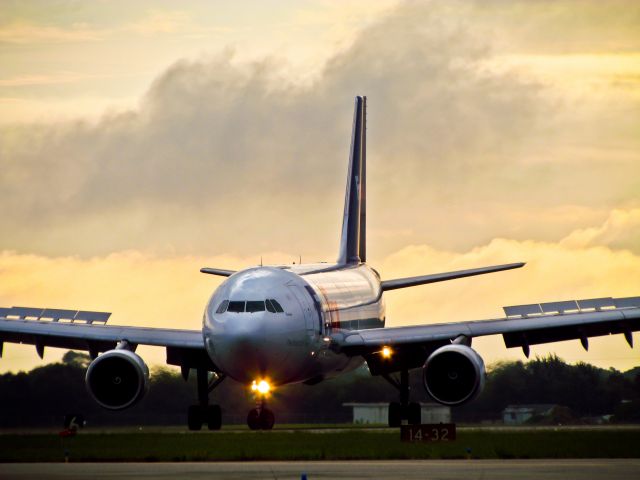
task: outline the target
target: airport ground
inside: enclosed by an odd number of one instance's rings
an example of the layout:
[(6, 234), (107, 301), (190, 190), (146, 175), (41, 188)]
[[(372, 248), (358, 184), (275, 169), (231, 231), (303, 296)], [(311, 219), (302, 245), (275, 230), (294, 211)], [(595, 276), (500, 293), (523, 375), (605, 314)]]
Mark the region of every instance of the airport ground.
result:
[(640, 474), (640, 459), (610, 459), (578, 460), (555, 459), (549, 460), (429, 460), (375, 461), (289, 462), (229, 462), (207, 463), (147, 463), (31, 464), (0, 464), (0, 477), (6, 480), (22, 480), (36, 478), (48, 480), (91, 478), (95, 480), (138, 480), (142, 478), (201, 479), (235, 479), (268, 480), (301, 479), (305, 475), (308, 480), (321, 479), (338, 479), (353, 480), (367, 478), (382, 480), (403, 478), (404, 480), (419, 479), (441, 480), (464, 479), (468, 480), (483, 479), (510, 480), (516, 478), (520, 480), (570, 480), (574, 479), (605, 480), (626, 480), (638, 478)]
[(70, 463), (87, 462), (194, 462), (280, 461), (284, 462), (330, 460), (335, 461), (426, 460), (551, 459), (640, 459), (640, 426), (564, 427), (513, 428), (505, 427), (460, 427), (455, 441), (431, 443), (401, 443), (398, 429), (380, 428), (348, 428), (332, 426), (285, 426), (269, 431), (250, 431), (245, 427), (229, 427), (217, 432), (191, 432), (179, 427), (143, 429), (84, 430), (71, 438), (62, 438), (55, 432), (34, 431), (28, 432), (4, 431), (0, 437), (0, 471), (4, 471), (6, 463), (23, 462), (64, 462), (66, 457)]

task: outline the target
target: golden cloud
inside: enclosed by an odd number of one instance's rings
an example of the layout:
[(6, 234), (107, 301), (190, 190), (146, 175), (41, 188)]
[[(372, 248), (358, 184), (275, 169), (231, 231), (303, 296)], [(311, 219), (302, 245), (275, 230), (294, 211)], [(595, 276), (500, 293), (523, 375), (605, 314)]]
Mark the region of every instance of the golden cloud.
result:
[[(495, 239), (484, 245), (461, 253), (434, 248), (427, 245), (412, 245), (390, 254), (376, 265), (385, 279), (518, 261), (528, 262), (524, 269), (391, 292), (387, 296), (388, 309), (387, 326), (396, 326), (501, 317), (503, 305), (606, 296), (624, 297), (640, 294), (640, 254), (599, 245), (574, 245), (565, 240), (557, 242), (521, 241), (506, 239)], [(175, 328), (199, 329), (204, 306), (221, 279), (197, 273), (200, 267), (206, 265), (234, 269), (256, 264), (256, 259), (226, 256), (211, 258), (191, 256), (160, 256), (131, 251), (85, 259), (77, 257), (49, 257), (4, 251), (0, 256), (0, 306), (18, 305), (105, 310), (115, 312), (110, 323)], [(638, 364), (638, 352), (624, 347), (624, 339), (616, 337), (592, 339), (590, 352), (585, 353), (577, 341), (533, 347), (533, 354), (556, 352), (569, 361), (583, 360), (599, 365), (626, 369)], [(31, 347), (7, 346), (0, 370), (24, 369), (40, 363)], [(506, 351), (500, 337), (475, 340), (477, 348), (489, 363), (506, 358), (521, 358), (520, 350)], [(141, 349), (143, 355), (151, 364), (162, 363), (165, 357), (162, 349)], [(273, 262), (288, 261), (287, 256), (277, 252), (266, 256)], [(54, 355), (48, 354), (46, 360), (59, 358), (60, 352)]]

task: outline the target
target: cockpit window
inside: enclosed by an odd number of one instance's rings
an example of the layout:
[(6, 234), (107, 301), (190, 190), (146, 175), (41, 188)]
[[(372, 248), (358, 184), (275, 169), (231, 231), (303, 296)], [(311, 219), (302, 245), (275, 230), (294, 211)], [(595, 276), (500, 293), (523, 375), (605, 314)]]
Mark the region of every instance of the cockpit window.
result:
[(261, 312), (266, 310), (272, 313), (283, 313), (284, 311), (281, 305), (274, 299), (269, 299), (262, 301), (233, 301), (225, 300), (221, 302), (216, 311), (217, 315), (226, 312), (241, 313), (246, 312), (248, 313)]
[(247, 301), (246, 304), (246, 312), (251, 313), (256, 312), (265, 311), (265, 302), (263, 301)]
[(280, 304), (274, 299), (269, 299), (274, 308), (277, 313), (283, 313), (284, 311)]
[(230, 301), (228, 304), (227, 310), (228, 312), (241, 313), (245, 311), (245, 302), (243, 301)]
[(272, 313), (276, 313), (276, 310), (274, 306), (272, 305), (271, 300), (268, 299), (265, 301), (266, 305), (266, 309), (267, 311)]
[(217, 314), (221, 314), (225, 312), (229, 303), (229, 301), (228, 300), (224, 300), (218, 307), (216, 311)]

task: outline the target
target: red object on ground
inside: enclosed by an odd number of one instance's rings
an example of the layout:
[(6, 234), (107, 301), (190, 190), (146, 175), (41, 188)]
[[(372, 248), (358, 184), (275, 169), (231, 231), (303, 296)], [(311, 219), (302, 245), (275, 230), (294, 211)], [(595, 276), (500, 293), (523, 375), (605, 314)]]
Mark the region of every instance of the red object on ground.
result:
[(74, 429), (66, 429), (59, 432), (59, 436), (63, 438), (68, 437), (72, 437), (76, 435), (77, 433), (78, 432)]

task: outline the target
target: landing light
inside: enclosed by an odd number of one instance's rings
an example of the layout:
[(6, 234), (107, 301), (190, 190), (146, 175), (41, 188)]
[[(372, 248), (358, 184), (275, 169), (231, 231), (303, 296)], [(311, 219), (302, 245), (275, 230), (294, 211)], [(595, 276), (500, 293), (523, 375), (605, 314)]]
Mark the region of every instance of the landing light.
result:
[(271, 389), (271, 387), (269, 383), (265, 380), (256, 381), (254, 380), (251, 385), (251, 390), (256, 393), (261, 395), (265, 395), (269, 393)]
[(391, 348), (388, 346), (384, 346), (381, 351), (381, 354), (383, 358), (389, 358), (391, 357), (393, 352)]

